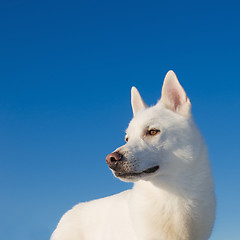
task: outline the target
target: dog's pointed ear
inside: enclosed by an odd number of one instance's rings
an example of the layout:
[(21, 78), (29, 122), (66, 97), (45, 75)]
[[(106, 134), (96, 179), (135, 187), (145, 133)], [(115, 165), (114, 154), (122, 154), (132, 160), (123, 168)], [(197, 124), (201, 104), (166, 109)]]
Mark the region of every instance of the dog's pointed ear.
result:
[(175, 73), (171, 70), (166, 74), (164, 81), (162, 89), (162, 95), (160, 101), (162, 103), (168, 108), (173, 111), (178, 113), (184, 116), (188, 116), (190, 113), (191, 109), (191, 105), (190, 101), (181, 85), (180, 84)]
[(136, 88), (136, 87), (133, 86), (131, 89), (131, 102), (133, 113), (134, 117), (135, 116), (137, 112), (146, 108), (147, 108), (147, 106), (145, 102), (143, 100), (140, 94)]

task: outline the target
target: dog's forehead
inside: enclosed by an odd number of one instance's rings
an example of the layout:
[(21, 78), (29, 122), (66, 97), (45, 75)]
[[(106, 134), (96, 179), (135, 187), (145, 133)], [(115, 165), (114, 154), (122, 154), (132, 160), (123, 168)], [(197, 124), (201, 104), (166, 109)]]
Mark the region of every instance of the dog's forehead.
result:
[(127, 132), (135, 131), (137, 129), (145, 129), (151, 127), (159, 128), (163, 127), (167, 127), (173, 124), (176, 120), (176, 114), (172, 113), (167, 109), (161, 106), (155, 106), (148, 108), (136, 114), (136, 115), (131, 121), (128, 127)]

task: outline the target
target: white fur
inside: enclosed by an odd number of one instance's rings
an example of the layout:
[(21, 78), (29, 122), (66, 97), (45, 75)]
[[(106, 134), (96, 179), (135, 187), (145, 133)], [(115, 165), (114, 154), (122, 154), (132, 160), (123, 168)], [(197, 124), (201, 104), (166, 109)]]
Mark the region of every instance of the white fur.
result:
[[(214, 186), (204, 141), (190, 114), (191, 104), (185, 92), (179, 83), (175, 74), (171, 70), (165, 78), (162, 91), (162, 98), (155, 106), (147, 108), (136, 88), (132, 88), (132, 105), (134, 116), (126, 132), (129, 139), (127, 143), (116, 150), (124, 155), (126, 171), (139, 173), (156, 165), (160, 167), (156, 172), (120, 178), (122, 181), (135, 181), (133, 189), (105, 198), (77, 205), (63, 216), (50, 240), (169, 240), (207, 240), (211, 233), (215, 217), (215, 201)], [(145, 134), (150, 129), (157, 129), (161, 131), (153, 136)]]

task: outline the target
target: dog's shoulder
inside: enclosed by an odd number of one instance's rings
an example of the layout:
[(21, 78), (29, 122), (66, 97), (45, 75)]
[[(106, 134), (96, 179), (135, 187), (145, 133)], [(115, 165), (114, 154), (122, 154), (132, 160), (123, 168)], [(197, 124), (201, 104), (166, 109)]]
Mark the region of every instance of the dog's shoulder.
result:
[[(127, 190), (117, 194), (103, 198), (98, 199), (87, 202), (80, 203), (76, 205), (70, 210), (65, 213), (62, 217), (58, 224), (58, 225), (51, 238), (51, 240), (65, 240), (86, 239), (84, 238), (91, 239), (90, 235), (95, 235), (103, 229), (104, 224), (111, 222), (115, 222), (119, 220), (114, 216), (118, 216), (128, 209), (125, 207), (128, 203), (129, 193), (130, 195), (131, 190)], [(119, 214), (115, 213), (119, 212)]]

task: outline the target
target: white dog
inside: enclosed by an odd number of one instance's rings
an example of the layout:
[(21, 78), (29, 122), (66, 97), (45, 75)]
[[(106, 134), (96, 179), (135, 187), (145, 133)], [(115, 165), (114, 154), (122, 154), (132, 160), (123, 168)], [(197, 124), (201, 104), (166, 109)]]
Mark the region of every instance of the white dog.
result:
[(115, 176), (121, 180), (134, 182), (133, 189), (105, 198), (77, 205), (63, 216), (50, 240), (206, 240), (210, 237), (215, 217), (215, 196), (211, 170), (209, 164), (205, 143), (191, 115), (191, 104), (173, 71), (169, 71), (165, 78), (162, 90), (162, 97), (156, 105), (148, 108), (135, 87), (132, 88), (131, 100), (134, 117), (131, 121), (126, 132), (126, 143), (107, 156), (106, 161)]

